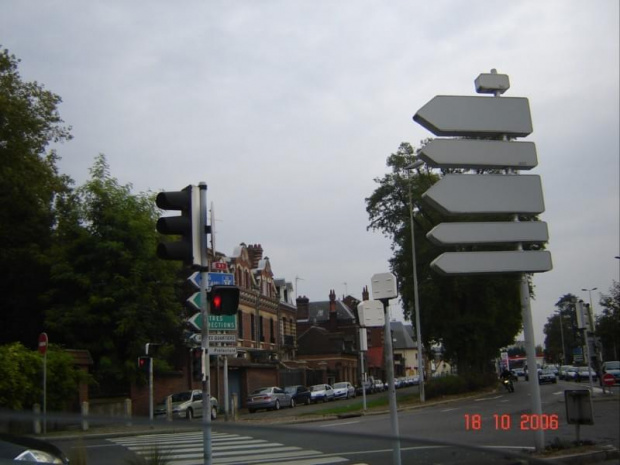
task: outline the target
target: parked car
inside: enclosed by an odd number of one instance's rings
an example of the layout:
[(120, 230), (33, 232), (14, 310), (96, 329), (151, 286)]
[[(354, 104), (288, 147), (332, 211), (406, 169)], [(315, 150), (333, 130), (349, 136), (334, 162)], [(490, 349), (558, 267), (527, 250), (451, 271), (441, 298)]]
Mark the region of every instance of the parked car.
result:
[(560, 379), (565, 380), (567, 379), (567, 373), (568, 369), (573, 368), (571, 365), (561, 365), (559, 369), (558, 375)]
[[(185, 418), (189, 420), (199, 417), (202, 417), (203, 413), (202, 390), (192, 390), (190, 391), (184, 391), (166, 396), (161, 403), (156, 406), (154, 410), (154, 416), (157, 418), (165, 417), (167, 413), (167, 406), (168, 398), (171, 398), (172, 418)], [(216, 420), (218, 409), (218, 402), (216, 398), (211, 396), (211, 418)]]
[(570, 381), (576, 381), (578, 376), (578, 368), (576, 367), (570, 367), (566, 369), (564, 379)]
[(382, 380), (376, 379), (374, 382), (373, 387), (374, 385), (374, 392), (383, 392), (385, 389), (385, 385)]
[(320, 401), (325, 402), (329, 401), (334, 400), (334, 390), (330, 385), (326, 384), (317, 384), (319, 385), (314, 385), (309, 388), (311, 393), (311, 401), (316, 403)]
[(615, 379), (615, 384), (620, 384), (620, 361), (607, 361), (602, 364), (602, 374), (611, 374)]
[(511, 371), (518, 377), (525, 377), (525, 372), (523, 368), (516, 368), (512, 370)]
[[(368, 380), (363, 382), (363, 385), (367, 394), (371, 394), (374, 393), (374, 388), (372, 382), (373, 381)], [(358, 385), (357, 387), (356, 385), (356, 394), (359, 395), (363, 395), (363, 389), (362, 385)]]
[(356, 396), (355, 388), (353, 386), (350, 382), (338, 382), (333, 385), (334, 398), (338, 399), (339, 398), (343, 398), (347, 399), (351, 397), (355, 398)]
[(61, 464), (69, 465), (69, 461), (65, 454), (57, 447), (50, 443), (39, 439), (25, 436), (20, 436), (4, 433), (0, 433), (0, 462), (5, 463), (38, 463)]
[(589, 374), (590, 372), (592, 376), (592, 380), (595, 381), (599, 378), (597, 374), (593, 369), (589, 369), (589, 367), (580, 367), (577, 372), (576, 381), (589, 381), (590, 377)]
[(265, 387), (254, 390), (248, 397), (246, 404), (250, 413), (254, 413), (257, 409), (278, 410), (282, 407), (288, 407), (292, 408), (295, 406), (295, 402), (292, 396), (279, 387)]
[(292, 386), (288, 386), (284, 388), (284, 392), (290, 395), (293, 399), (296, 405), (300, 405), (302, 404), (309, 405), (311, 402), (311, 395), (310, 391), (306, 386), (300, 385), (294, 385)]
[(553, 369), (551, 368), (543, 368), (540, 372), (538, 376), (538, 378), (539, 384), (548, 383), (557, 383), (557, 378)]

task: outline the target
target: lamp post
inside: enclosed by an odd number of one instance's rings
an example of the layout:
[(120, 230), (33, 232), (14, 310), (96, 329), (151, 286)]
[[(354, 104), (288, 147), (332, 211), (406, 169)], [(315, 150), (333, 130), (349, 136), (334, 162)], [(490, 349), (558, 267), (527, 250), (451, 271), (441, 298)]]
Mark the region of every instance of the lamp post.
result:
[(565, 347), (563, 331), (563, 313), (561, 309), (559, 311), (559, 321), (560, 325), (561, 341), (562, 346), (561, 357), (561, 363), (563, 366), (566, 362), (564, 361), (566, 360), (565, 353)]
[(425, 403), (424, 375), (424, 361), (422, 345), (420, 319), (420, 315), (418, 291), (417, 270), (416, 264), (415, 241), (413, 214), (413, 201), (411, 183), (411, 170), (418, 168), (424, 164), (422, 160), (417, 160), (404, 168), (408, 170), (409, 190), (409, 202), (412, 255), (413, 280), (414, 288), (414, 307), (416, 330), (417, 347), (418, 357), (419, 385), (420, 401)]

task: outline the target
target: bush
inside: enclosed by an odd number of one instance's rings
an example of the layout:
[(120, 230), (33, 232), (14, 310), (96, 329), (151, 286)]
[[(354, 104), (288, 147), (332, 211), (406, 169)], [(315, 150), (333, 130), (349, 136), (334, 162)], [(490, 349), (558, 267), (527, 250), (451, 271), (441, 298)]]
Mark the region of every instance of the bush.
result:
[(494, 385), (497, 381), (497, 377), (493, 374), (474, 375), (470, 374), (461, 376), (451, 375), (434, 378), (429, 379), (425, 386), (425, 394), (427, 399), (435, 398), (450, 395), (462, 394), (474, 391)]

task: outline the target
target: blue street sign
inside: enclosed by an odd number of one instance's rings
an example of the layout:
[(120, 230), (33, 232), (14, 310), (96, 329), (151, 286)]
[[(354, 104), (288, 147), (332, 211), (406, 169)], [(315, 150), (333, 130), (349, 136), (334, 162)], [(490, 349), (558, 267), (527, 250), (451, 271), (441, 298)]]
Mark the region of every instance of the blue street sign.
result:
[[(230, 273), (224, 273), (209, 272), (207, 275), (207, 291), (209, 291), (213, 285), (234, 285), (234, 275)], [(187, 279), (198, 289), (200, 289), (202, 278), (202, 272), (195, 272)]]

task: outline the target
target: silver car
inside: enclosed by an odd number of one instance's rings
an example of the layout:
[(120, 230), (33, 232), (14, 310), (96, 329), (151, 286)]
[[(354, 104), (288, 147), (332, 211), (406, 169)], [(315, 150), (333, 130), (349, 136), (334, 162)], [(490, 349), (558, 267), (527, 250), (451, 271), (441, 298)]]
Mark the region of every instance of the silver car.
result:
[(315, 403), (320, 401), (325, 402), (329, 401), (334, 400), (334, 390), (330, 385), (326, 384), (317, 384), (319, 385), (314, 385), (309, 388), (311, 392), (311, 402), (315, 402)]
[[(154, 417), (165, 417), (167, 413), (168, 398), (170, 400), (172, 418), (185, 418), (190, 420), (197, 417), (202, 417), (203, 413), (202, 390), (191, 390), (172, 394), (164, 398), (163, 402), (157, 405), (154, 410)], [(214, 419), (217, 417), (218, 407), (218, 402), (215, 397), (211, 397), (211, 418)]]
[(338, 399), (341, 398), (347, 399), (351, 397), (353, 398), (356, 397), (355, 389), (350, 382), (338, 382), (333, 385), (334, 398)]
[(293, 408), (295, 406), (295, 402), (292, 396), (279, 387), (264, 387), (255, 390), (249, 395), (246, 404), (250, 413), (254, 413), (257, 409), (278, 410), (282, 407), (289, 407)]

